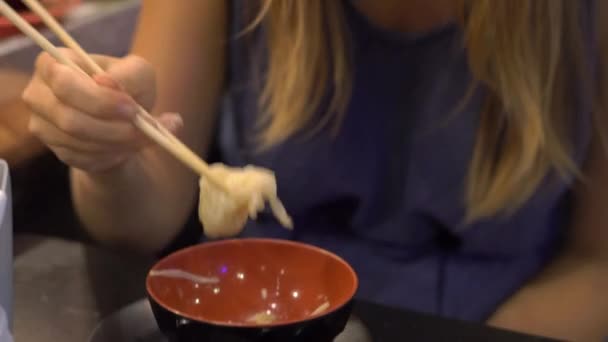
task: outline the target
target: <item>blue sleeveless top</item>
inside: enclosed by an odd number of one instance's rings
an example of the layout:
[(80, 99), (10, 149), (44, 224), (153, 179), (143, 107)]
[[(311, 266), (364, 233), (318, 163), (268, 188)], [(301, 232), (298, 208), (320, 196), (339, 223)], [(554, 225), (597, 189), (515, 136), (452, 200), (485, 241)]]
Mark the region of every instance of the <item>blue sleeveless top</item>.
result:
[[(482, 94), (476, 94), (462, 112), (452, 115), (468, 88), (471, 78), (459, 28), (454, 25), (419, 36), (410, 36), (383, 31), (373, 26), (345, 0), (347, 21), (352, 34), (355, 72), (352, 97), (339, 136), (332, 138), (327, 131), (306, 140), (297, 136), (263, 153), (256, 152), (254, 143), (259, 85), (255, 80), (255, 72), (262, 64), (263, 49), (259, 41), (233, 38), (230, 44), (229, 85), (220, 124), (220, 142), (224, 163), (239, 166), (253, 163), (276, 171), (279, 195), (294, 218), (295, 231), (285, 231), (268, 215), (248, 224), (242, 235), (286, 238), (306, 242), (331, 250), (346, 259), (356, 270), (361, 281), (358, 296), (378, 303), (469, 320), (484, 320), (508, 297), (542, 269), (558, 249), (569, 214), (569, 184), (545, 185), (527, 203), (511, 217), (485, 220), (463, 228), (465, 178), (475, 140)], [(578, 162), (584, 158), (589, 138), (590, 106), (581, 105), (576, 142)], [(232, 35), (236, 35), (244, 26), (241, 0), (232, 1)]]

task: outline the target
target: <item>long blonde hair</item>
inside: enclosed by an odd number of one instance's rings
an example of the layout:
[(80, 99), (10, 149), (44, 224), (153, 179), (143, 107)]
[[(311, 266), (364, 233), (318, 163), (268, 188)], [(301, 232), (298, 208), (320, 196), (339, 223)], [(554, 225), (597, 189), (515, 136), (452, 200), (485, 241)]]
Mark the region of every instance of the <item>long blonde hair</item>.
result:
[[(592, 85), (586, 42), (589, 37), (583, 33), (581, 16), (584, 10), (580, 0), (460, 0), (462, 26), (470, 68), (475, 81), (472, 87), (483, 86), (487, 94), (481, 116), (474, 150), (468, 173), (465, 201), (468, 222), (502, 213), (509, 214), (529, 199), (550, 171), (568, 178), (578, 174), (577, 164), (572, 160), (574, 107), (579, 99), (571, 92)], [(261, 145), (268, 146), (278, 143), (302, 130), (312, 131), (328, 126), (338, 130), (350, 97), (352, 67), (349, 54), (349, 36), (345, 21), (343, 3), (337, 0), (262, 0), (252, 26), (263, 26), (268, 47), (268, 67), (260, 100), (262, 132)], [(328, 105), (320, 122), (312, 122), (313, 116), (327, 100)]]

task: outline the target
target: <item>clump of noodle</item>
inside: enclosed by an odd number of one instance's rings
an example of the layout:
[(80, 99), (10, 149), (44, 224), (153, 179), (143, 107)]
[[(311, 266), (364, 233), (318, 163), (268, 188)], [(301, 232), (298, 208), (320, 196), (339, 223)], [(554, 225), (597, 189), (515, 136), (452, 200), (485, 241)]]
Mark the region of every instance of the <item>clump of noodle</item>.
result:
[(219, 163), (210, 165), (209, 172), (217, 179), (222, 179), (227, 192), (211, 183), (203, 176), (200, 181), (199, 216), (206, 236), (212, 238), (228, 237), (238, 235), (243, 229), (248, 218), (256, 219), (258, 213), (264, 209), (267, 201), (276, 219), (285, 227), (291, 229), (293, 224), (291, 219), (277, 195), (276, 179), (272, 171), (260, 167), (248, 166), (241, 168), (232, 168)]

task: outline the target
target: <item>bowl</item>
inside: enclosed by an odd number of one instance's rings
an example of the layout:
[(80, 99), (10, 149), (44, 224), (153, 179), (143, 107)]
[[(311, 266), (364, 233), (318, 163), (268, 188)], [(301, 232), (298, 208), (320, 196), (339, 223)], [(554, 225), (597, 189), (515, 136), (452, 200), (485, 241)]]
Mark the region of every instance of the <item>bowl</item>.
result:
[[(45, 6), (48, 12), (55, 18), (60, 19), (64, 17), (72, 8), (81, 3), (81, 0), (49, 0), (45, 1), (41, 1)], [(16, 3), (11, 5), (17, 10), (18, 10), (23, 19), (35, 27), (40, 27), (43, 23), (39, 16), (28, 9), (18, 1), (12, 1)], [(0, 15), (0, 38), (5, 38), (20, 33), (20, 30), (17, 28), (7, 19), (4, 16)]]
[(354, 296), (358, 286), (358, 279), (352, 267), (338, 256), (327, 251), (307, 244), (277, 239), (251, 239), (225, 240), (205, 243), (177, 251), (156, 263), (149, 272), (146, 281), (148, 297), (159, 328), (172, 341), (186, 342), (195, 341), (231, 342), (302, 341), (330, 342), (343, 331), (350, 315)]

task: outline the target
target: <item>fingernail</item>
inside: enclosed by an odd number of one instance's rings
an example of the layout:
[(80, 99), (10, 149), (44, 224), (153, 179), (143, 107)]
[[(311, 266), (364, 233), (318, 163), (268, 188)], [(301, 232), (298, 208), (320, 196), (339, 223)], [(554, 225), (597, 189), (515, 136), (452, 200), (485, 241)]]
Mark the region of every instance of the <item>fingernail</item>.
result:
[(125, 103), (118, 106), (118, 114), (122, 115), (122, 116), (130, 119), (134, 118), (137, 110), (137, 108), (133, 105), (129, 103)]
[(165, 125), (168, 130), (172, 132), (176, 132), (180, 127), (181, 129), (181, 125), (178, 121), (178, 120), (171, 119), (166, 122)]
[(183, 125), (183, 120), (179, 114), (168, 116), (165, 124), (170, 131), (174, 132), (181, 128)]

